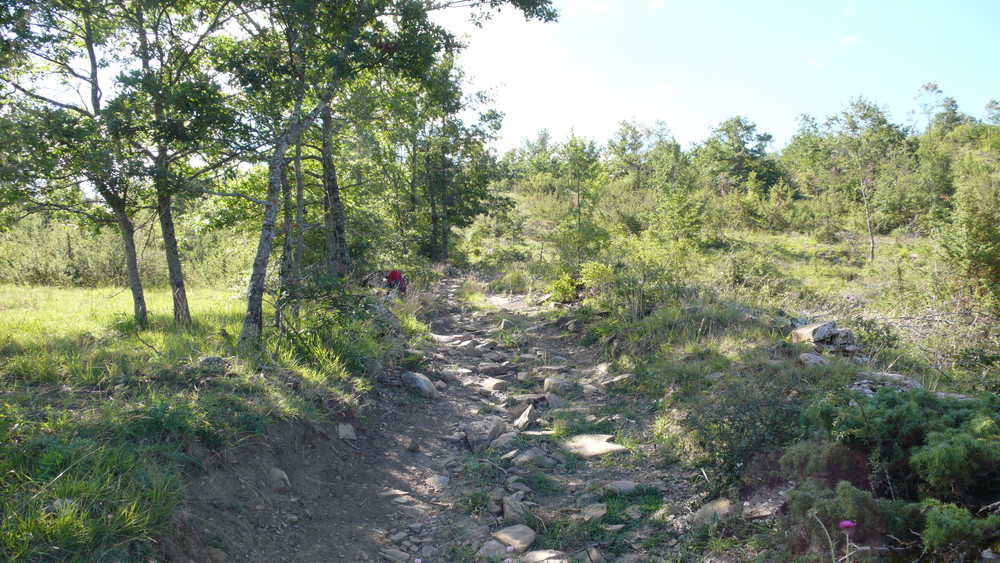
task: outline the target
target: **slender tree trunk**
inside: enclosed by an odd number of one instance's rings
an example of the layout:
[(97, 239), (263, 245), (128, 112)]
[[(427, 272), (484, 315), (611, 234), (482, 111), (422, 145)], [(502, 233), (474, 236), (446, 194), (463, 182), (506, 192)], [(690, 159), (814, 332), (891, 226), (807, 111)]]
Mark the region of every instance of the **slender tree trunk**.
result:
[[(430, 208), (431, 229), (430, 238), (430, 257), (431, 261), (436, 262), (438, 258), (439, 217), (438, 216), (435, 189), (435, 185), (438, 179), (436, 173), (432, 176), (429, 176), (426, 181), (427, 191)], [(429, 153), (425, 161), (428, 170), (431, 170), (431, 159)]]
[(321, 114), (322, 126), (322, 156), (325, 214), (327, 262), (327, 272), (331, 275), (341, 278), (347, 275), (350, 262), (347, 248), (345, 218), (339, 191), (337, 172), (333, 157), (333, 138), (334, 132), (332, 112), (328, 106)]
[(285, 307), (291, 282), (293, 263), (293, 224), (291, 186), (288, 179), (287, 166), (282, 175), (282, 197), (283, 219), (282, 233), (283, 237), (282, 253), (278, 273), (278, 291), (275, 303), (275, 325), (280, 333), (284, 330), (284, 318)]
[[(294, 228), (295, 233), (292, 251), (292, 261), (289, 281), (292, 287), (297, 287), (302, 278), (302, 265), (304, 242), (304, 181), (301, 163), (302, 149), (300, 140), (296, 144), (296, 150), (294, 164), (294, 169), (296, 186), (295, 195), (296, 206)], [(295, 299), (292, 304), (291, 314), (294, 319), (298, 319), (299, 307), (299, 300)]]
[(863, 204), (869, 241), (869, 253), (868, 257), (869, 261), (874, 261), (875, 257), (875, 241), (871, 216), (870, 199), (866, 189), (862, 185), (861, 190), (863, 200)]
[(173, 314), (175, 323), (181, 326), (186, 326), (191, 323), (191, 319), (178, 247), (172, 215), (170, 194), (157, 189), (157, 205), (168, 270), (168, 276), (173, 303)]
[(439, 234), (440, 240), (440, 260), (444, 262), (448, 261), (449, 251), (449, 235), (448, 212), (447, 197), (449, 180), (444, 149), (442, 146), (441, 157), (441, 187), (439, 196), (441, 209), (440, 216), (441, 225)]
[(123, 205), (112, 205), (115, 218), (121, 233), (126, 259), (126, 273), (133, 298), (134, 316), (136, 323), (139, 327), (144, 328), (148, 325), (148, 317), (143, 288), (139, 274), (137, 254), (134, 237), (134, 225), (126, 213)]
[(267, 267), (272, 249), (276, 221), (280, 202), (282, 179), (286, 166), (286, 155), (291, 145), (298, 141), (304, 131), (315, 121), (319, 114), (328, 104), (339, 87), (339, 81), (335, 80), (329, 86), (309, 113), (299, 120), (299, 106), (294, 110), (288, 126), (275, 142), (268, 164), (268, 190), (258, 247), (248, 286), (247, 299), (247, 309), (238, 343), (242, 347), (259, 342), (263, 325), (263, 313), (262, 309)]
[[(155, 172), (153, 182), (157, 200), (157, 208), (163, 241), (173, 305), (174, 320), (177, 325), (186, 326), (190, 324), (191, 319), (181, 263), (172, 214), (172, 197), (168, 181), (169, 157), (168, 146), (159, 144), (153, 166)], [(150, 73), (150, 55), (144, 20), (144, 12), (140, 9), (136, 11), (138, 35), (141, 52), (143, 69)], [(165, 122), (165, 111), (162, 99), (155, 99), (153, 104), (154, 116), (154, 124), (160, 125)]]

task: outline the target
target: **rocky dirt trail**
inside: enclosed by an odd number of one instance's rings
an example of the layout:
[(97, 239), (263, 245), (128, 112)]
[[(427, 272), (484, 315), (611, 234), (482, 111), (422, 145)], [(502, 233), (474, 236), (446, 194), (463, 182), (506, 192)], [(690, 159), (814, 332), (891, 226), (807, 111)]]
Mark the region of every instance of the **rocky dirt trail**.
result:
[[(440, 284), (429, 338), (419, 349), (406, 352), (411, 371), (394, 367), (378, 382), (378, 398), (359, 416), (324, 425), (288, 423), (224, 455), (195, 450), (188, 453), (204, 461), (204, 472), (191, 478), (189, 503), (173, 540), (163, 547), (168, 561), (318, 562), (560, 561), (621, 562), (687, 560), (682, 554), (685, 533), (694, 522), (729, 509), (726, 504), (704, 504), (697, 473), (682, 466), (623, 462), (642, 454), (645, 447), (615, 444), (610, 434), (566, 433), (555, 437), (550, 424), (556, 412), (596, 426), (605, 421), (600, 409), (616, 385), (629, 381), (628, 374), (614, 376), (568, 327), (541, 319), (538, 308), (517, 297), (489, 296), (493, 309), (482, 311), (461, 307), (456, 298), (462, 280), (448, 279)], [(603, 533), (604, 543), (585, 537), (563, 539), (561, 551), (544, 549), (563, 530), (589, 522)], [(516, 348), (505, 347), (497, 337), (505, 332), (523, 335)], [(615, 550), (606, 550), (609, 534), (622, 534)], [(601, 522), (610, 506), (617, 513), (615, 524)]]

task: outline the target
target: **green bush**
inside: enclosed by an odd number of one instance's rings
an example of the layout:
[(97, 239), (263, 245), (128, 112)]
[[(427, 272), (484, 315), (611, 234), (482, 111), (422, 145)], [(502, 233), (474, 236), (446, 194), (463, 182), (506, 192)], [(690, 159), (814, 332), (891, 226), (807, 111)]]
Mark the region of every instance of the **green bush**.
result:
[(554, 301), (562, 303), (569, 303), (574, 302), (578, 299), (577, 292), (579, 284), (569, 273), (563, 273), (549, 284), (548, 291)]
[(956, 544), (967, 551), (972, 551), (978, 553), (978, 546), (986, 536), (1000, 530), (1000, 516), (992, 515), (984, 519), (974, 517), (968, 510), (949, 503), (944, 503), (933, 499), (924, 502), (926, 525), (922, 534), (922, 540), (926, 550), (931, 550)]

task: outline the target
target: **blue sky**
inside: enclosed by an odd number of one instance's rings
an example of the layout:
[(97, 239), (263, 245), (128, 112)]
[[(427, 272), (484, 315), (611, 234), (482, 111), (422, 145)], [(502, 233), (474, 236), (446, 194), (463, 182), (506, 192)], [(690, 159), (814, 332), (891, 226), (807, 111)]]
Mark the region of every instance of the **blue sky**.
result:
[(561, 17), (556, 24), (529, 23), (509, 9), (477, 29), (464, 25), (461, 13), (446, 14), (444, 23), (458, 32), (468, 32), (468, 48), (460, 60), (475, 88), (492, 91), (496, 108), (506, 114), (499, 150), (513, 148), (545, 127), (556, 140), (564, 140), (571, 130), (604, 144), (623, 119), (650, 123), (661, 119), (684, 147), (705, 140), (714, 125), (741, 114), (775, 138), (773, 149), (780, 149), (796, 131), (800, 114), (807, 113), (821, 120), (842, 110), (852, 97), (862, 96), (887, 108), (895, 123), (923, 125), (926, 121), (915, 98), (924, 83), (933, 82), (966, 113), (983, 118), (985, 104), (992, 98), (1000, 99), (1000, 0), (905, 1), (887, 0), (698, 0), (554, 0)]

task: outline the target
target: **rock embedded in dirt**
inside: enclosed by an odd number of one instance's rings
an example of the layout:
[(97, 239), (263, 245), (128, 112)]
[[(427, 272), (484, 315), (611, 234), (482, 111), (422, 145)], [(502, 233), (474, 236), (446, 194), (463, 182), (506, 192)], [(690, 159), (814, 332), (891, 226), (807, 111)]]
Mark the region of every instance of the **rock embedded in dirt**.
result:
[(626, 480), (619, 480), (606, 484), (603, 489), (614, 494), (631, 495), (635, 490), (638, 485), (634, 482)]
[(426, 484), (436, 490), (444, 489), (450, 486), (450, 478), (446, 476), (439, 475), (435, 475), (424, 480)]
[(517, 432), (506, 432), (499, 436), (490, 443), (489, 447), (495, 450), (501, 451), (509, 448), (517, 438)]
[(833, 337), (838, 332), (835, 323), (831, 322), (816, 322), (793, 330), (790, 337), (792, 343), (805, 342), (814, 343), (821, 342)]
[(636, 376), (630, 373), (625, 373), (603, 381), (599, 384), (603, 387), (607, 388), (619, 385), (629, 384), (635, 382)]
[(338, 437), (342, 439), (349, 440), (358, 440), (357, 435), (353, 425), (346, 423), (338, 423), (337, 428)]
[(516, 525), (504, 528), (494, 533), (493, 537), (497, 540), (508, 546), (514, 547), (514, 550), (519, 553), (526, 551), (536, 539), (536, 532), (528, 526), (521, 524)]
[(817, 354), (809, 353), (801, 353), (798, 359), (799, 363), (805, 366), (811, 366), (826, 365), (830, 364), (829, 360), (828, 360)]
[(494, 539), (490, 539), (482, 546), (476, 554), (477, 557), (482, 559), (497, 558), (506, 556), (508, 553), (504, 544), (499, 541)]
[(269, 476), (272, 485), (272, 489), (279, 492), (290, 489), (290, 482), (288, 476), (281, 468), (274, 467), (269, 470)]
[(526, 430), (530, 428), (538, 418), (538, 413), (533, 405), (529, 405), (518, 417), (512, 425), (519, 430)]
[(723, 498), (719, 498), (704, 505), (697, 510), (692, 518), (694, 521), (707, 524), (730, 515), (732, 511), (732, 503), (729, 499)]
[(515, 495), (502, 498), (502, 511), (505, 524), (525, 524), (530, 516), (530, 511), (520, 497), (525, 493), (519, 493)]
[(492, 391), (503, 391), (510, 387), (510, 383), (502, 379), (494, 378), (495, 377), (490, 377), (481, 382), (482, 387), (487, 390)]
[(389, 561), (394, 561), (402, 563), (406, 563), (410, 561), (410, 556), (407, 552), (399, 550), (393, 549), (382, 549), (379, 553)]
[(433, 399), (438, 397), (438, 392), (432, 381), (423, 374), (408, 371), (401, 373), (400, 377), (403, 382), (405, 387), (411, 392), (429, 399)]
[(210, 563), (225, 563), (229, 561), (228, 555), (223, 551), (219, 549), (212, 547), (206, 547), (204, 552), (207, 559)]
[(502, 433), (505, 427), (503, 420), (498, 417), (488, 417), (486, 418), (462, 424), (461, 427), (465, 434), (466, 441), (473, 452), (478, 453), (489, 447), (490, 443)]
[(533, 551), (525, 553), (523, 557), (519, 561), (522, 563), (560, 563), (566, 561), (566, 555), (564, 552), (552, 550), (543, 550), (541, 551)]
[(556, 378), (545, 378), (543, 385), (543, 389), (544, 393), (549, 393), (562, 394), (571, 393), (574, 389), (574, 384), (567, 380)]
[(605, 516), (608, 509), (606, 503), (594, 503), (596, 504), (591, 504), (583, 508), (581, 513), (584, 521), (599, 520)]
[(586, 458), (591, 458), (628, 450), (623, 446), (608, 442), (614, 436), (599, 434), (583, 434), (575, 436), (564, 443), (564, 448), (571, 453)]

